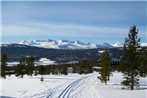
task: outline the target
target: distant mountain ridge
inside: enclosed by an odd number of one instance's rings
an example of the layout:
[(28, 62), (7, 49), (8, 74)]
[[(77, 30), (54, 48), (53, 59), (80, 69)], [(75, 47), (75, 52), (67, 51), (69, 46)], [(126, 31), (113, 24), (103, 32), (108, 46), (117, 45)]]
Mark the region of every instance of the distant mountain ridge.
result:
[[(45, 48), (39, 47), (26, 45), (20, 44), (16, 44), (12, 43), (14, 44), (1, 44), (1, 53), (6, 53), (8, 56), (8, 61), (19, 61), (19, 57), (24, 56), (28, 56), (32, 55), (36, 56), (36, 60), (39, 60), (41, 58), (47, 58), (51, 60), (55, 61), (59, 63), (71, 62), (75, 61), (88, 60), (98, 60), (100, 58), (101, 52), (105, 50), (105, 48), (88, 49), (61, 49)], [(110, 49), (111, 54), (116, 55), (121, 54), (123, 49), (123, 47), (115, 47), (113, 48), (108, 48), (109, 51)], [(146, 49), (147, 49), (147, 47), (143, 47)], [(144, 43), (143, 45), (145, 45)]]
[[(49, 39), (47, 40), (26, 40), (20, 41), (16, 43), (8, 43), (11, 44), (18, 44), (18, 46), (20, 45), (24, 45), (36, 47), (50, 49), (95, 49), (110, 48), (116, 48), (123, 47), (123, 43), (117, 42), (116, 43), (112, 45), (108, 43), (97, 44), (89, 42), (90, 43), (84, 43), (78, 40), (74, 41), (64, 40), (55, 40)], [(142, 48), (143, 47), (147, 47), (147, 43), (141, 43)], [(9, 44), (1, 44), (1, 46), (6, 46)]]
[[(95, 49), (56, 49), (46, 48), (31, 46), (19, 44), (2, 44), (1, 47), (1, 53), (6, 53), (8, 56), (8, 61), (10, 62), (19, 61), (19, 58), (22, 56), (28, 56), (33, 55), (37, 58), (35, 59), (38, 60), (41, 58), (47, 58), (53, 61), (56, 61), (57, 63), (61, 63), (77, 61), (86, 60), (98, 60), (100, 58), (100, 54), (102, 53), (98, 52), (104, 50), (104, 48), (102, 49), (99, 48)], [(110, 50), (112, 54), (116, 54), (121, 53), (122, 50), (118, 48), (110, 48), (107, 50)]]
[(50, 40), (42, 40), (28, 41), (27, 40), (19, 41), (17, 44), (32, 46), (40, 47), (45, 48), (61, 49), (88, 49), (103, 48), (112, 48), (113, 46), (107, 43), (100, 44), (88, 43), (84, 43), (78, 40), (74, 41), (64, 40), (54, 40), (48, 39)]

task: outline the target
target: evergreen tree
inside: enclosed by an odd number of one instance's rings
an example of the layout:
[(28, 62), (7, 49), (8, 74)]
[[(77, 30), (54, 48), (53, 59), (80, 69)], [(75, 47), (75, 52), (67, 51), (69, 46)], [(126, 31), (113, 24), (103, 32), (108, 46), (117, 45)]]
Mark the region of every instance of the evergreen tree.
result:
[(35, 57), (34, 56), (30, 56), (26, 58), (26, 64), (27, 62), (26, 69), (27, 75), (31, 75), (32, 76), (34, 69), (34, 65)]
[(1, 78), (2, 76), (5, 80), (6, 76), (6, 67), (7, 63), (6, 65), (7, 59), (7, 55), (6, 54), (2, 54), (1, 59)]
[(90, 63), (90, 61), (84, 60), (82, 61), (80, 61), (77, 67), (78, 67), (78, 73), (80, 74), (84, 74), (91, 73), (93, 71), (92, 66)]
[(67, 74), (67, 69), (66, 65), (63, 65), (63, 67), (61, 73), (62, 74), (67, 75), (68, 73)]
[(134, 88), (134, 86), (139, 86), (139, 82), (138, 84), (139, 79), (137, 77), (139, 74), (139, 51), (140, 43), (139, 45), (140, 39), (139, 37), (138, 39), (137, 33), (138, 35), (138, 30), (136, 30), (136, 26), (132, 26), (130, 29), (128, 36), (129, 37), (125, 39), (123, 54), (121, 60), (119, 70), (124, 73), (124, 79), (122, 83), (122, 85), (126, 86), (130, 88), (132, 91)]
[(25, 66), (26, 62), (25, 61), (25, 57), (20, 57), (20, 62), (19, 60), (20, 64), (17, 65), (15, 71), (16, 76), (21, 76), (22, 79), (23, 77), (23, 76), (25, 73)]
[(44, 81), (43, 74), (44, 76), (45, 70), (45, 65), (44, 67), (43, 65), (39, 67), (39, 73), (41, 76), (40, 81)]
[(146, 48), (142, 48), (140, 52), (140, 60), (139, 58), (140, 64), (139, 68), (140, 76), (145, 77), (147, 74), (147, 49)]
[(106, 49), (106, 51), (102, 53), (101, 58), (101, 66), (100, 73), (100, 77), (97, 77), (102, 81), (100, 82), (104, 82), (107, 86), (107, 81), (109, 81), (109, 79), (111, 72), (111, 59), (108, 51)]

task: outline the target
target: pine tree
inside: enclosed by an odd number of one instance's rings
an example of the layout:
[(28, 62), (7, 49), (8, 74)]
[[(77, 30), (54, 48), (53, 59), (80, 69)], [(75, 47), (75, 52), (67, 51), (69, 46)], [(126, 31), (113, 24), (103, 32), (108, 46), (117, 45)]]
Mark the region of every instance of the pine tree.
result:
[(7, 55), (6, 54), (2, 54), (1, 61), (1, 78), (2, 76), (5, 80), (6, 76), (6, 67), (7, 63), (6, 65), (7, 59)]
[(40, 66), (39, 70), (39, 74), (41, 74), (41, 76), (40, 81), (44, 81), (44, 80), (43, 76), (45, 71), (45, 67), (44, 66)]
[(122, 81), (122, 85), (123, 85), (130, 88), (132, 91), (134, 88), (134, 86), (139, 86), (139, 82), (138, 84), (139, 79), (137, 77), (139, 73), (139, 51), (140, 43), (139, 45), (140, 39), (139, 37), (138, 39), (137, 33), (138, 35), (138, 30), (136, 30), (136, 26), (132, 26), (130, 29), (128, 36), (129, 37), (125, 39), (123, 54), (121, 60), (119, 69), (122, 73), (123, 71), (124, 76), (124, 80)]
[(62, 74), (67, 75), (68, 74), (66, 65), (61, 66), (63, 67), (61, 73)]
[(82, 61), (80, 61), (77, 67), (78, 72), (79, 74), (83, 74), (92, 73), (93, 69), (92, 68), (92, 64), (91, 66), (90, 61), (84, 60)]
[(34, 69), (34, 65), (35, 57), (34, 56), (30, 56), (26, 58), (26, 64), (27, 62), (26, 69), (27, 75), (31, 75), (32, 76)]
[(140, 60), (139, 58), (140, 64), (139, 68), (140, 76), (145, 77), (147, 74), (147, 49), (146, 48), (142, 48), (140, 51)]
[(17, 65), (15, 71), (16, 76), (21, 76), (22, 79), (23, 77), (23, 76), (25, 73), (25, 66), (26, 62), (25, 61), (25, 57), (20, 57), (20, 62), (19, 60), (20, 64)]
[(107, 86), (107, 80), (108, 82), (111, 72), (111, 59), (108, 51), (106, 49), (106, 51), (102, 53), (101, 58), (101, 66), (100, 73), (100, 77), (97, 77), (102, 81), (100, 82), (104, 82)]

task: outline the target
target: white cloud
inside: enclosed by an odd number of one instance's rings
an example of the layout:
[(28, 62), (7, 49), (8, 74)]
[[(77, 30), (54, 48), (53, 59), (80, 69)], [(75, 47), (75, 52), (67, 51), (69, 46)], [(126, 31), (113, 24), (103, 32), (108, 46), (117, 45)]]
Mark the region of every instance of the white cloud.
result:
[(67, 36), (84, 36), (82, 37), (86, 36), (90, 37), (91, 36), (103, 36), (107, 35), (108, 36), (109, 34), (112, 35), (120, 34), (125, 35), (123, 34), (128, 32), (128, 28), (124, 28), (106, 27), (90, 26), (86, 25), (72, 24), (59, 24), (61, 23), (55, 24), (47, 24), (31, 23), (26, 23), (22, 25), (20, 24), (16, 25), (4, 24), (2, 27), (2, 36), (33, 36), (46, 35), (50, 35), (55, 36), (53, 35), (57, 36), (55, 35), (64, 36), (62, 35)]

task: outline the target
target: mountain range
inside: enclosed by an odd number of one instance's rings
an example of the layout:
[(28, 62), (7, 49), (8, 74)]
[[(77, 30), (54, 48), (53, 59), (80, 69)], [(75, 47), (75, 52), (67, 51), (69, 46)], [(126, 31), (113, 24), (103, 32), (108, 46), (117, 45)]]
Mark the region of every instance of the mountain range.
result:
[[(116, 48), (123, 47), (123, 43), (117, 42), (114, 44), (113, 45), (108, 43), (97, 44), (89, 42), (90, 43), (84, 43), (78, 40), (74, 41), (64, 40), (54, 40), (48, 39), (50, 40), (23, 40), (16, 43), (13, 43), (14, 44), (18, 44), (18, 46), (21, 45), (31, 46), (36, 47), (50, 49), (75, 49), (73, 50), (78, 49), (99, 49), (112, 48)], [(147, 47), (147, 43), (141, 43), (142, 48), (143, 47)], [(9, 44), (1, 44), (1, 46), (6, 46)], [(12, 44), (12, 43), (8, 43), (11, 44)]]
[(107, 43), (99, 44), (89, 43), (91, 42), (87, 43), (84, 43), (80, 41), (76, 40), (77, 41), (62, 40), (54, 40), (48, 39), (50, 40), (41, 40), (27, 41), (28, 40), (19, 41), (17, 44), (32, 46), (44, 48), (60, 49), (89, 49), (104, 48), (112, 48), (113, 46)]
[[(47, 58), (53, 61), (56, 61), (57, 63), (61, 63), (77, 61), (86, 60), (98, 60), (100, 58), (101, 52), (101, 51), (105, 50), (101, 48), (91, 49), (56, 49), (46, 48), (31, 46), (19, 44), (2, 44), (1, 47), (1, 52), (2, 54), (5, 53), (8, 55), (8, 61), (10, 62), (19, 61), (19, 58), (23, 56), (28, 56), (32, 55), (36, 57), (36, 60), (39, 60), (41, 58)], [(109, 48), (108, 50), (112, 51), (111, 52), (111, 54), (121, 54), (122, 49), (120, 48)]]
[[(112, 45), (111, 45), (107, 43), (99, 44), (89, 43), (85, 43), (78, 41), (59, 40), (37, 40), (35, 41), (20, 41), (17, 43), (2, 44), (0, 45), (1, 49), (1, 53), (6, 53), (8, 56), (8, 61), (19, 61), (19, 57), (23, 56), (27, 56), (32, 55), (36, 56), (36, 60), (38, 60), (41, 58), (47, 58), (49, 59), (60, 63), (77, 61), (84, 60), (98, 60), (100, 57), (101, 51), (102, 51), (107, 48), (115, 57), (115, 55), (119, 55), (123, 52), (122, 51), (123, 44), (119, 43), (118, 42)], [(141, 46), (146, 46), (143, 48), (147, 48), (147, 44), (146, 43), (142, 43)]]

